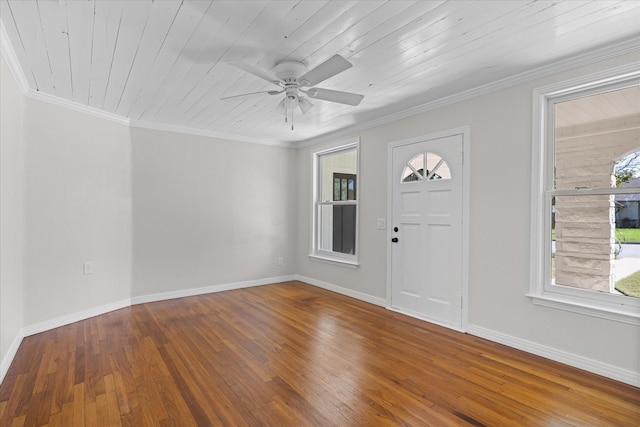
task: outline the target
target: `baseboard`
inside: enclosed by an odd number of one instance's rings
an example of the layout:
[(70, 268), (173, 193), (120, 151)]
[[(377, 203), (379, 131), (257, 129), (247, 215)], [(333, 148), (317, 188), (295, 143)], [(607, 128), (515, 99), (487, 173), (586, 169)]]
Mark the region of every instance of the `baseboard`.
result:
[(468, 325), (467, 332), (472, 335), (505, 345), (552, 360), (574, 367), (619, 381), (636, 387), (640, 387), (640, 373), (624, 369), (578, 355), (560, 350), (489, 329), (474, 325)]
[(386, 299), (376, 297), (360, 292), (356, 291), (336, 285), (325, 282), (300, 275), (295, 275), (295, 279), (302, 282), (347, 296), (379, 306), (386, 307)]
[(132, 297), (131, 301), (133, 305), (172, 299), (205, 294), (258, 286), (289, 281), (296, 280), (293, 274), (288, 276), (282, 276), (246, 281), (195, 288), (145, 295)]
[(263, 285), (287, 281), (295, 280), (295, 275), (275, 277), (225, 284), (154, 294), (139, 296), (125, 299), (56, 318), (28, 326), (23, 328), (23, 336), (29, 336), (96, 316), (112, 311), (138, 304), (163, 300), (223, 291)]
[(122, 300), (95, 307), (78, 312), (23, 327), (25, 337), (70, 324), (126, 307), (131, 306), (131, 300), (127, 298)]
[(467, 332), (459, 326), (449, 324), (445, 322), (440, 321), (436, 319), (431, 319), (409, 311), (392, 307), (387, 307), (388, 310), (410, 317), (426, 322), (449, 329), (459, 332), (463, 333)]
[(20, 345), (25, 335), (23, 329), (20, 329), (16, 335), (0, 365), (0, 384), (3, 382), (4, 378), (7, 373), (12, 362), (16, 355)]

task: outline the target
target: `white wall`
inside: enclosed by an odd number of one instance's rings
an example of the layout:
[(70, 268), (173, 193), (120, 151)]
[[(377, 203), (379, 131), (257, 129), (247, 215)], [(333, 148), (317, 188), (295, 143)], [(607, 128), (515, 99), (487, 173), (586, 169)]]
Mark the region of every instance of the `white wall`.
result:
[(3, 57), (0, 57), (0, 135), (0, 362), (3, 370), (7, 368), (8, 362), (15, 350), (10, 347), (19, 341), (23, 324), (23, 258), (24, 236), (23, 217), (24, 171), (23, 98)]
[[(386, 299), (386, 231), (376, 230), (376, 218), (386, 218), (387, 146), (391, 142), (463, 126), (470, 126), (470, 152), (465, 154), (465, 160), (471, 162), (470, 207), (469, 328), (519, 343), (551, 350), (555, 353), (587, 363), (592, 360), (601, 367), (610, 366), (632, 375), (640, 372), (640, 327), (534, 305), (526, 295), (529, 289), (529, 236), (531, 169), (532, 89), (538, 87), (637, 60), (637, 55), (630, 55), (500, 91), (360, 132), (360, 255), (361, 267), (357, 270), (320, 263), (309, 259), (310, 195), (310, 153), (318, 149), (319, 145), (299, 150), (299, 241), (298, 272), (303, 276), (375, 297)], [(345, 135), (344, 140), (359, 135)]]
[[(133, 201), (134, 223), (133, 256), (133, 297), (138, 296), (292, 275), (295, 271), (296, 235), (296, 184), (297, 170), (294, 150), (284, 148), (230, 141), (132, 127), (133, 147)], [(277, 266), (277, 257), (284, 257), (284, 266)]]
[[(25, 219), (26, 234), (25, 247), (25, 325), (31, 326), (54, 319), (127, 299), (131, 291), (131, 238), (132, 234), (131, 185), (131, 146), (128, 126), (58, 106), (26, 98), (24, 122), (26, 150)], [(83, 275), (83, 264), (86, 260), (93, 263), (93, 275)]]

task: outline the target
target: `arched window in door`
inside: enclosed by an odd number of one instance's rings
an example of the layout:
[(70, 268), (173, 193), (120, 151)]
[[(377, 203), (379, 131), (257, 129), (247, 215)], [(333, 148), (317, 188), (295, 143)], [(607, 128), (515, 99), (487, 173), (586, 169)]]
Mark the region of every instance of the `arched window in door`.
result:
[(438, 155), (431, 152), (425, 152), (415, 156), (408, 162), (403, 171), (402, 176), (402, 183), (426, 180), (442, 180), (451, 179), (451, 174), (448, 164)]

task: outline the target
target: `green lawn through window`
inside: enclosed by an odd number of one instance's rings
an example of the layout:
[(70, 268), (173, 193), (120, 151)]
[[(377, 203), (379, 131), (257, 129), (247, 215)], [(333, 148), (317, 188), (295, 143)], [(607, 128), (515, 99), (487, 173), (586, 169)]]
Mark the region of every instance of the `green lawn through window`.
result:
[(616, 230), (616, 238), (622, 243), (640, 243), (640, 228), (628, 228), (624, 229), (620, 228)]
[[(640, 228), (617, 228), (616, 231), (616, 239), (622, 243), (640, 243)], [(554, 240), (556, 239), (555, 228), (552, 232), (552, 239)]]

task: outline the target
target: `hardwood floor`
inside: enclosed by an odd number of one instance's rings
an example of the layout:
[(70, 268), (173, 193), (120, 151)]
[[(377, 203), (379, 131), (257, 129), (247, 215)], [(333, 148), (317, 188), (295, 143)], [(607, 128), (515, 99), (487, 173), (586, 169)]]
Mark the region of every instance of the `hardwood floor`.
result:
[(271, 285), (139, 305), (117, 311), (25, 338), (0, 389), (0, 426), (207, 426), (211, 425), (286, 426), (430, 426), (550, 426), (640, 426), (640, 393), (639, 389), (475, 337), (440, 328), (378, 307), (298, 282)]

